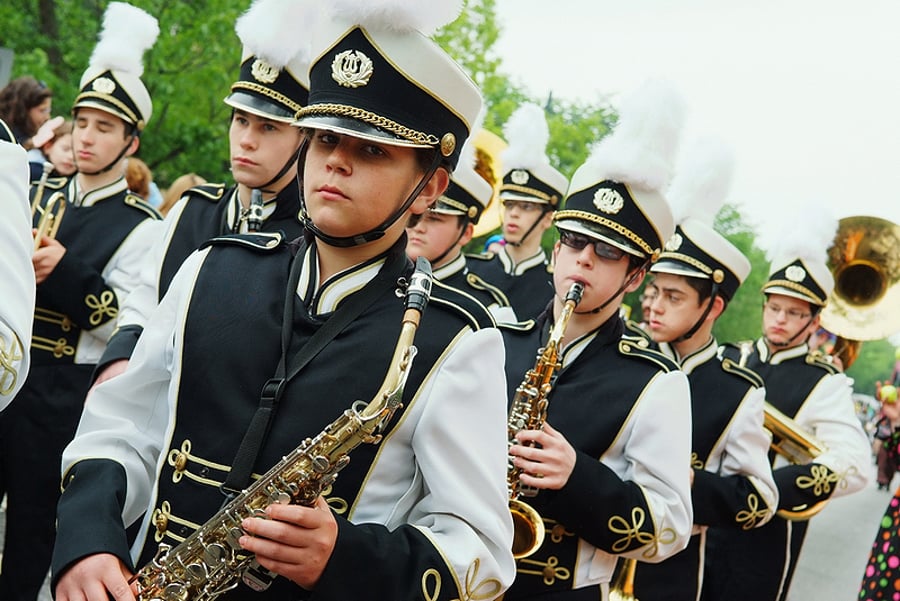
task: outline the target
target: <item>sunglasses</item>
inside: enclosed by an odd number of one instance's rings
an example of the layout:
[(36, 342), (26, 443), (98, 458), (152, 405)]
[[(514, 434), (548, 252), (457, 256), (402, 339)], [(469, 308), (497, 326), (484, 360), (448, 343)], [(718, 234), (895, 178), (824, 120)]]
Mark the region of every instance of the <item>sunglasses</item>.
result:
[(560, 230), (560, 243), (563, 245), (579, 251), (583, 250), (586, 246), (591, 245), (596, 256), (602, 259), (613, 261), (617, 261), (621, 259), (626, 255), (625, 251), (606, 242), (598, 240), (579, 234), (564, 230)]

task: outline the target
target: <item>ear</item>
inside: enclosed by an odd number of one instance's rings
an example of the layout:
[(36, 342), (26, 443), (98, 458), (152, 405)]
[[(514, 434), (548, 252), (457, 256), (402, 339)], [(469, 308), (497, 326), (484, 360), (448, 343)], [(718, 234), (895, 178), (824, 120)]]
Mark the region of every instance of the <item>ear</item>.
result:
[(139, 148), (140, 144), (140, 136), (132, 136), (132, 139), (129, 145), (128, 149), (125, 154), (126, 157), (131, 156), (135, 154)]
[(643, 281), (647, 271), (645, 267), (633, 272), (624, 290), (625, 294), (633, 292), (639, 288)]
[(554, 211), (547, 211), (541, 219), (541, 225), (542, 231), (545, 231), (551, 227), (553, 222)]
[(470, 221), (465, 227), (463, 233), (458, 242), (457, 245), (461, 248), (470, 242), (473, 236), (474, 230), (474, 225)]
[(713, 305), (707, 316), (706, 321), (715, 320), (724, 312), (726, 306), (724, 300), (720, 295), (716, 295), (713, 301)]
[(445, 192), (449, 184), (449, 172), (443, 167), (439, 167), (434, 173), (425, 185), (412, 205), (410, 210), (414, 214), (422, 214)]

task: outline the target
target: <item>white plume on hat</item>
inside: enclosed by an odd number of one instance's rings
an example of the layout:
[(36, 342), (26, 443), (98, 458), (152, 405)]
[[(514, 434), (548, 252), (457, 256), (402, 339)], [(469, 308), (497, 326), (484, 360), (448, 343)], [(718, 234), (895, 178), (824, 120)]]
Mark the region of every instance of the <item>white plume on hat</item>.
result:
[(773, 267), (780, 267), (795, 259), (801, 259), (809, 263), (827, 264), (827, 250), (832, 246), (838, 229), (839, 221), (826, 204), (811, 201), (788, 204), (779, 216), (779, 227), (774, 228), (770, 240), (763, 239), (759, 242), (767, 251), (767, 258), (773, 263)]
[(439, 0), (435, 1), (413, 0), (330, 0), (328, 8), (331, 17), (342, 19), (373, 29), (400, 31), (417, 30), (428, 37), (440, 28), (454, 21), (461, 13), (463, 4), (462, 0)]
[(722, 140), (714, 137), (693, 138), (686, 146), (666, 195), (676, 222), (680, 224), (690, 218), (695, 219), (711, 227), (729, 192), (734, 174), (735, 158), (731, 147)]
[(551, 164), (545, 152), (550, 139), (550, 134), (544, 111), (541, 107), (533, 103), (525, 103), (516, 109), (503, 126), (503, 133), (508, 145), (501, 154), (501, 159), (505, 172), (514, 169), (522, 169), (533, 170), (541, 166)]
[(105, 12), (99, 40), (91, 56), (89, 63), (89, 70), (111, 70), (124, 72), (140, 77), (143, 73), (143, 55), (155, 42), (160, 32), (157, 19), (143, 10), (123, 2), (114, 2), (109, 4)]
[(684, 99), (671, 83), (664, 80), (652, 79), (647, 81), (622, 100), (619, 107), (619, 121), (615, 128), (595, 146), (586, 162), (594, 175), (647, 190), (663, 191), (671, 180), (674, 160), (681, 131), (686, 118), (687, 109)]
[(263, 59), (277, 69), (283, 68), (294, 59), (309, 63), (310, 57), (309, 36), (302, 33), (312, 30), (318, 19), (319, 3), (308, 0), (258, 0), (237, 20), (235, 29), (244, 47), (245, 51)]

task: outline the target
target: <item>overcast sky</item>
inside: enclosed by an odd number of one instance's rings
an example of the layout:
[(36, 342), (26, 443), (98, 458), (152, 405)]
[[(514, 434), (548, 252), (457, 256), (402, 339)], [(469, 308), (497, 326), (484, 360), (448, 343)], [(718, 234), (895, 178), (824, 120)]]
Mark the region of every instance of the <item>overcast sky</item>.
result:
[(504, 71), (541, 99), (551, 90), (555, 97), (591, 101), (621, 94), (651, 76), (669, 78), (685, 96), (690, 112), (685, 136), (713, 134), (732, 144), (737, 158), (736, 173), (730, 198), (759, 229), (768, 230), (788, 203), (822, 202), (831, 208), (836, 218), (866, 213), (900, 223), (900, 4), (894, 0), (839, 1), (835, 0), (564, 0), (497, 0), (497, 16), (503, 31), (497, 47)]

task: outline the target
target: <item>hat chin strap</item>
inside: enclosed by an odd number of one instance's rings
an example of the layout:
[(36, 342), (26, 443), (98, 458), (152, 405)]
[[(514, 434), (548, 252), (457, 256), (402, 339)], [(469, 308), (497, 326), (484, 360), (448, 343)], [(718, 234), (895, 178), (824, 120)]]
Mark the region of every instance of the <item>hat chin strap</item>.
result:
[(446, 250), (433, 260), (431, 261), (432, 265), (437, 265), (454, 249), (465, 233), (466, 229), (466, 225), (463, 225), (460, 229), (460, 231), (457, 237), (454, 241)]
[(278, 194), (279, 190), (273, 190), (267, 188), (276, 182), (288, 172), (293, 165), (297, 164), (298, 160), (299, 160), (304, 143), (302, 141), (293, 153), (289, 157), (277, 174), (268, 181), (257, 188), (262, 192)]
[(649, 259), (646, 259), (644, 263), (639, 267), (631, 272), (631, 275), (625, 279), (616, 292), (596, 308), (585, 311), (574, 311), (575, 314), (582, 315), (587, 315), (596, 314), (603, 310), (607, 306), (624, 291), (627, 286), (633, 281), (637, 274), (649, 264)]
[[(78, 169), (78, 172), (88, 176), (96, 176), (108, 172), (123, 158), (130, 147), (134, 139), (138, 137), (138, 135), (133, 128), (128, 141), (126, 144), (113, 161), (105, 167), (93, 172), (88, 172)], [(77, 158), (76, 160), (76, 169), (77, 167)]]
[(518, 242), (507, 241), (506, 244), (510, 246), (516, 247), (520, 247), (524, 243), (527, 238), (536, 228), (538, 224), (548, 212), (550, 212), (554, 209), (548, 204), (547, 207), (542, 209), (541, 213), (521, 238)]
[(812, 314), (808, 321), (800, 328), (796, 334), (786, 341), (781, 343), (773, 341), (764, 335), (763, 337), (767, 343), (774, 347), (781, 348), (788, 348), (792, 347), (795, 340), (802, 334), (803, 334), (815, 318), (818, 313), (818, 312)]
[(685, 341), (691, 338), (700, 328), (710, 312), (719, 289), (718, 284), (713, 282), (709, 301), (702, 314), (695, 324), (686, 332), (672, 341), (672, 343), (676, 343)]
[[(356, 235), (343, 237), (332, 236), (324, 232), (313, 223), (307, 211), (305, 196), (301, 187), (300, 191), (301, 209), (301, 216), (305, 229), (325, 243), (331, 246), (345, 248), (363, 245), (378, 240), (384, 236), (387, 229), (400, 219), (414, 202), (436, 171), (441, 161), (440, 153), (436, 152), (431, 164), (417, 186), (397, 210), (378, 226), (368, 231)], [(306, 151), (306, 144), (304, 143), (301, 153)]]

